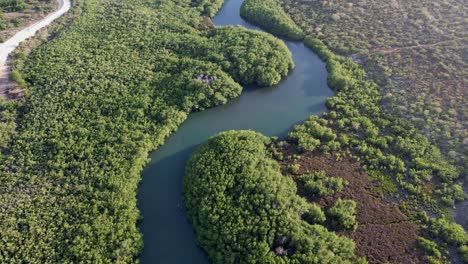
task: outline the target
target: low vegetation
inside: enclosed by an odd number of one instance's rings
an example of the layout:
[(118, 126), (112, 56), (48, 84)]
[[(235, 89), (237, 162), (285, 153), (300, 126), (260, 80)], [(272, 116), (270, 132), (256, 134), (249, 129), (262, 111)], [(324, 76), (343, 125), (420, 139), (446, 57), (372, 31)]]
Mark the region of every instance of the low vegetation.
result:
[[(375, 84), (367, 80), (364, 73), (353, 61), (332, 53), (318, 40), (307, 37), (305, 43), (317, 52), (322, 59), (326, 61), (329, 73), (328, 80), (330, 87), (337, 91), (337, 95), (327, 100), (327, 107), (331, 110), (321, 118), (312, 115), (304, 124), (296, 126), (293, 131), (289, 134), (288, 139), (297, 145), (303, 151), (311, 151), (310, 142), (314, 142), (312, 149), (316, 149), (325, 154), (337, 151), (345, 151), (350, 155), (364, 162), (364, 168), (371, 171), (379, 171), (384, 174), (386, 179), (393, 179), (399, 188), (407, 191), (407, 196), (401, 198), (409, 200), (416, 200), (440, 214), (445, 214), (447, 209), (457, 202), (465, 199), (461, 185), (455, 182), (459, 176), (457, 169), (441, 154), (437, 147), (433, 145), (418, 131), (411, 124), (381, 110), (379, 103), (382, 98), (379, 93)], [(462, 227), (452, 222), (452, 225), (463, 231)], [(437, 233), (435, 238), (443, 233)]]
[(465, 245), (468, 243), (468, 236), (463, 228), (459, 225), (451, 222), (443, 218), (437, 219), (432, 219), (430, 223), (429, 230), (430, 234), (435, 237), (441, 238), (445, 242), (456, 246)]
[(341, 178), (328, 177), (324, 171), (314, 173), (301, 175), (298, 180), (301, 181), (306, 191), (312, 195), (316, 196), (318, 198), (328, 196), (341, 191), (347, 184), (347, 182)]
[[(206, 26), (201, 7), (194, 5), (193, 1), (160, 1), (156, 2), (136, 1), (107, 2), (88, 0), (80, 7), (82, 14), (53, 40), (35, 50), (23, 63), (15, 64), (16, 70), (25, 81), (25, 97), (21, 101), (1, 106), (1, 133), (11, 135), (2, 139), (0, 181), (0, 262), (11, 263), (31, 262), (50, 263), (80, 261), (134, 263), (142, 247), (142, 239), (136, 225), (140, 216), (137, 208), (136, 193), (141, 171), (147, 160), (147, 153), (163, 143), (165, 138), (184, 121), (188, 113), (225, 103), (241, 93), (241, 84), (256, 83), (262, 85), (275, 84), (293, 68), (291, 56), (284, 43), (267, 34), (250, 31), (237, 27), (215, 28)], [(15, 128), (16, 133), (8, 133)]]
[(333, 227), (338, 230), (342, 229), (347, 230), (351, 230), (355, 231), (357, 229), (356, 214), (355, 210), (356, 208), (356, 203), (352, 200), (344, 200), (338, 199), (326, 212), (327, 217)]
[[(418, 263), (427, 264), (424, 252), (416, 247), (416, 241), (423, 231), (420, 224), (412, 220), (400, 210), (405, 207), (394, 202), (389, 202), (385, 197), (378, 194), (383, 182), (371, 179), (366, 171), (362, 169), (362, 164), (355, 159), (341, 152), (335, 152), (330, 155), (324, 155), (318, 151), (304, 152), (299, 155), (298, 145), (279, 142), (275, 146), (276, 151), (283, 153), (284, 158), (279, 161), (283, 171), (286, 172), (289, 164), (300, 164), (300, 169), (292, 176), (298, 187), (298, 194), (311, 202), (320, 206), (326, 212), (340, 200), (354, 201), (356, 205), (355, 212), (355, 220), (358, 228), (354, 231), (344, 229), (341, 224), (333, 226), (330, 218), (324, 223), (329, 229), (352, 239), (356, 245), (356, 255), (365, 257), (368, 263)], [(318, 197), (305, 188), (300, 179), (302, 175), (320, 173), (324, 172), (328, 178), (340, 179), (347, 182), (343, 189), (328, 196)]]
[(0, 160), (3, 158), (2, 155), (3, 150), (7, 149), (10, 141), (13, 136), (14, 136), (16, 127), (16, 119), (17, 113), (16, 104), (13, 102), (7, 102), (2, 98), (0, 96)]
[[(323, 216), (321, 209), (296, 195), (296, 185), (292, 179), (281, 174), (279, 163), (272, 159), (269, 149), (270, 139), (250, 131), (231, 131), (222, 133), (212, 138), (197, 149), (188, 162), (184, 181), (185, 199), (189, 217), (195, 228), (200, 246), (205, 249), (213, 263), (366, 263), (361, 259), (356, 259), (354, 252), (355, 247), (353, 241), (347, 238), (338, 236), (321, 225), (306, 222), (323, 222)], [(329, 214), (337, 225), (354, 228), (353, 215), (354, 209), (348, 206), (348, 201), (339, 202), (329, 210)], [(305, 222), (300, 215), (305, 215), (306, 219), (313, 220)]]
[(24, 11), (28, 7), (24, 1), (22, 0), (0, 0), (0, 9), (5, 12), (15, 12)]
[(191, 2), (191, 6), (196, 9), (200, 11), (202, 15), (207, 15), (205, 16), (213, 17), (219, 9), (220, 9), (224, 2), (224, 0), (192, 0)]
[(437, 244), (433, 241), (423, 238), (424, 237), (419, 237), (418, 242), (418, 246), (422, 249), (427, 253), (429, 257), (428, 259), (430, 263), (439, 263), (442, 259), (442, 254), (439, 249)]
[(0, 12), (0, 30), (5, 30), (7, 27), (7, 21), (5, 17), (5, 16), (1, 10)]

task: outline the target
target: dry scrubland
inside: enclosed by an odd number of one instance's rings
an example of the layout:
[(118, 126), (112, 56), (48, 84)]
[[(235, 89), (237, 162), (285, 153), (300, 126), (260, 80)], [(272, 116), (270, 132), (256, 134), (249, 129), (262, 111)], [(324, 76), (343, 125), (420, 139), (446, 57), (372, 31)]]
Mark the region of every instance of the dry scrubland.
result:
[(317, 37), (326, 43), (334, 52), (351, 57), (362, 65), (370, 77), (378, 83), (381, 91), (385, 96), (384, 105), (392, 112), (413, 122), (431, 141), (436, 143), (447, 156), (466, 168), (468, 153), (467, 110), (468, 100), (468, 90), (466, 84), (468, 73), (467, 63), (468, 59), (468, 31), (467, 18), (468, 8), (466, 1), (452, 0), (424, 0), (404, 1), (352, 0), (304, 1), (282, 0), (283, 8), (306, 33)]

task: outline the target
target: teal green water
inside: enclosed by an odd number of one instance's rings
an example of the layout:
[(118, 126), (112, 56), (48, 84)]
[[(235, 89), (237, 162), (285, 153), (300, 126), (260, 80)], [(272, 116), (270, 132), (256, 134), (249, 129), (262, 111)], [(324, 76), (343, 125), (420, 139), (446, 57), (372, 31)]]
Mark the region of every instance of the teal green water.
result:
[[(178, 130), (168, 139), (166, 143), (151, 155), (151, 161), (143, 172), (143, 178), (139, 191), (139, 208), (143, 217), (139, 227), (144, 239), (144, 249), (140, 258), (142, 263), (185, 264), (209, 263), (205, 254), (196, 244), (194, 231), (186, 217), (182, 196), (182, 181), (184, 174), (185, 162), (196, 147), (210, 137), (221, 131), (236, 129), (249, 129), (257, 131), (269, 136), (284, 136), (294, 125), (303, 121), (311, 114), (322, 114), (325, 110), (325, 100), (334, 94), (327, 85), (326, 80), (327, 75), (325, 64), (310, 50), (305, 47), (302, 43), (285, 41), (293, 56), (296, 66), (293, 72), (279, 84), (273, 87), (265, 88), (250, 87), (244, 89), (242, 96), (222, 106), (191, 114)], [(252, 29), (261, 30), (242, 20), (239, 14), (240, 6), (244, 0), (226, 0), (225, 4), (214, 19), (214, 23), (219, 26), (228, 25), (239, 25)]]

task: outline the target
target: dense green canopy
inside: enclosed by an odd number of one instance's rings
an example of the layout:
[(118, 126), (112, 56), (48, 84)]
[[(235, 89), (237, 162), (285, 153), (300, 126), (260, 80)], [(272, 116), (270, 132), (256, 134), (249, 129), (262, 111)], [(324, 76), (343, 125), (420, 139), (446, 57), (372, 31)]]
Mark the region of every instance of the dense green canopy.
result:
[(245, 0), (241, 8), (241, 16), (250, 22), (266, 29), (270, 32), (276, 35), (285, 37), (294, 40), (301, 40), (304, 38), (304, 34), (301, 28), (297, 26), (293, 20), (284, 11), (279, 5), (279, 0)]
[[(26, 96), (21, 103), (0, 106), (0, 135), (9, 134), (0, 141), (0, 263), (57, 263), (82, 261), (91, 263), (134, 262), (142, 247), (141, 236), (136, 226), (139, 216), (136, 204), (136, 193), (141, 171), (147, 160), (147, 153), (163, 143), (165, 138), (183, 122), (189, 112), (225, 103), (241, 93), (241, 84), (258, 83), (262, 85), (275, 84), (293, 68), (291, 56), (284, 43), (267, 34), (254, 32), (238, 27), (213, 28), (201, 15), (205, 11), (211, 13), (218, 9), (221, 1), (197, 1), (185, 0), (149, 1), (137, 0), (109, 1), (87, 0), (80, 6), (82, 13), (52, 41), (42, 46), (29, 57), (23, 67), (19, 63), (17, 70), (25, 81)], [(21, 105), (19, 115), (14, 109)], [(17, 126), (16, 135), (11, 132)]]
[(16, 12), (24, 10), (27, 6), (23, 0), (0, 0), (0, 11), (11, 12)]
[(354, 243), (350, 239), (338, 236), (321, 225), (311, 225), (302, 220), (301, 216), (309, 211), (314, 214), (321, 209), (308, 203), (296, 194), (296, 186), (292, 179), (281, 174), (279, 164), (271, 158), (267, 146), (270, 142), (270, 139), (252, 131), (228, 131), (215, 136), (198, 148), (187, 163), (184, 185), (186, 205), (189, 217), (195, 228), (200, 246), (206, 250), (213, 263), (356, 263), (354, 252)]
[(5, 17), (2, 11), (0, 9), (0, 30), (2, 30), (6, 29), (7, 25), (7, 22)]

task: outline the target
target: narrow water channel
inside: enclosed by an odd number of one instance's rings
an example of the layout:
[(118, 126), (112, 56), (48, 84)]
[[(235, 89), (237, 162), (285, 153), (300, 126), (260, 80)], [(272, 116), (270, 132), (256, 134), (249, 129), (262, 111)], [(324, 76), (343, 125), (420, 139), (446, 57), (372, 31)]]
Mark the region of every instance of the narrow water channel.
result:
[[(225, 105), (189, 115), (188, 119), (184, 122), (177, 132), (172, 135), (163, 146), (151, 154), (151, 163), (145, 168), (138, 196), (139, 206), (143, 219), (139, 227), (144, 239), (144, 249), (140, 258), (142, 263), (185, 264), (195, 264), (208, 263), (206, 255), (196, 244), (194, 231), (186, 217), (182, 196), (182, 181), (184, 174), (185, 162), (196, 147), (210, 137), (221, 131), (236, 129), (249, 129), (257, 131), (269, 136), (284, 136), (294, 125), (303, 121), (311, 114), (322, 114), (325, 110), (325, 99), (333, 95), (326, 82), (327, 75), (325, 64), (310, 50), (301, 43), (285, 41), (292, 54), (296, 67), (292, 73), (277, 86), (266, 88), (259, 88), (253, 87), (245, 88), (241, 96)], [(214, 23), (218, 26), (231, 25), (240, 25), (251, 29), (260, 30), (241, 19), (239, 12), (243, 0), (226, 0), (223, 7), (214, 19)]]

